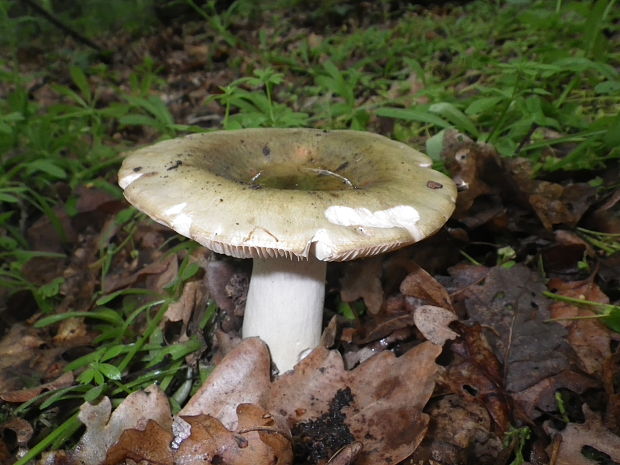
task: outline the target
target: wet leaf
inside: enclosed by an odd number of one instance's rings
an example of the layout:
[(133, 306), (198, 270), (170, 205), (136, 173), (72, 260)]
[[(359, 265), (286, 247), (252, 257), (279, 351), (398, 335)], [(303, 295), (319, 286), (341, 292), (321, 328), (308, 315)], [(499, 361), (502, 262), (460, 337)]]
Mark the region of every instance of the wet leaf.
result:
[(547, 322), (550, 316), (548, 299), (543, 296), (546, 288), (541, 277), (521, 264), (509, 269), (498, 267), (491, 269), (483, 285), (470, 286), (466, 291), (467, 295), (465, 303), (471, 321), (479, 323), (490, 329), (485, 333), (497, 357), (504, 365), (505, 386), (508, 391), (517, 392), (527, 388), (547, 377), (555, 375), (568, 367), (572, 352), (565, 340), (566, 330), (556, 322)]
[(549, 455), (554, 454), (556, 458), (555, 463), (558, 465), (594, 465), (599, 462), (586, 458), (583, 454), (584, 448), (588, 447), (607, 455), (613, 462), (620, 462), (620, 437), (613, 434), (603, 425), (598, 415), (591, 411), (585, 404), (583, 408), (586, 419), (585, 423), (581, 424), (575, 423), (569, 423), (563, 431), (555, 431), (548, 422), (544, 425), (548, 434), (558, 434), (561, 438), (557, 451), (553, 451), (551, 445), (548, 449)]
[[(588, 318), (598, 314), (593, 309), (575, 303), (559, 301), (555, 301), (550, 305), (551, 316), (568, 329), (568, 340), (581, 361), (582, 367), (586, 372), (592, 374), (601, 372), (604, 361), (611, 356), (611, 343), (612, 337), (610, 329), (605, 327), (602, 322), (595, 319)], [(553, 279), (546, 285), (556, 293), (563, 296), (605, 304), (609, 303), (609, 299), (602, 292), (598, 286), (590, 280), (564, 282), (558, 279)]]

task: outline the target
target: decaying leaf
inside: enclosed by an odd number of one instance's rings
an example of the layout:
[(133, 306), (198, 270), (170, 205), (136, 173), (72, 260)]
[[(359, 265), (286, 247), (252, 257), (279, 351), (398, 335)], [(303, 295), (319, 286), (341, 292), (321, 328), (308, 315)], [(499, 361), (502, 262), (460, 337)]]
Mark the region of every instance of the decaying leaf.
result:
[(109, 293), (125, 287), (135, 286), (138, 281), (145, 279), (149, 276), (154, 275), (159, 275), (165, 273), (174, 274), (178, 271), (177, 264), (177, 259), (175, 255), (167, 255), (163, 257), (159, 256), (155, 256), (153, 261), (141, 267), (137, 270), (130, 269), (124, 270), (120, 270), (113, 274), (106, 276), (102, 283), (102, 289), (104, 293)]
[(64, 373), (54, 380), (50, 382), (42, 384), (33, 388), (16, 390), (17, 391), (9, 391), (0, 393), (0, 399), (1, 399), (7, 402), (25, 402), (37, 396), (45, 391), (49, 391), (58, 389), (69, 386), (73, 383), (74, 378), (71, 372)]
[(128, 459), (136, 463), (145, 462), (150, 464), (165, 465), (173, 465), (173, 452), (170, 447), (173, 437), (171, 432), (163, 428), (160, 424), (153, 420), (149, 419), (144, 430), (136, 429), (125, 429), (121, 434), (117, 442), (111, 446), (107, 452), (105, 461), (102, 465), (116, 465), (122, 463), (127, 463)]
[(179, 341), (184, 341), (188, 339), (188, 327), (193, 314), (194, 315), (204, 308), (207, 299), (206, 290), (203, 281), (194, 280), (185, 283), (182, 294), (178, 300), (169, 305), (161, 325), (165, 326), (168, 322), (172, 323), (179, 322), (181, 327), (179, 329)]
[(224, 427), (220, 421), (209, 415), (189, 416), (182, 419), (191, 425), (191, 434), (180, 445), (174, 456), (175, 464), (184, 465), (218, 464), (241, 465), (290, 465), (292, 461), (292, 451), (290, 433), (287, 427), (277, 421), (273, 416), (257, 405), (240, 403), (237, 407), (238, 427), (236, 431), (232, 431)]
[(555, 394), (560, 389), (567, 389), (580, 394), (589, 389), (598, 387), (598, 383), (591, 378), (582, 374), (568, 370), (562, 372), (557, 375), (543, 379), (538, 383), (521, 392), (513, 394), (514, 401), (518, 403), (523, 412), (532, 420), (546, 413), (554, 412), (558, 410), (557, 401)]
[(347, 264), (341, 282), (342, 287), (340, 292), (341, 298), (344, 302), (352, 302), (360, 298), (362, 298), (371, 315), (378, 313), (383, 303), (383, 290), (381, 282), (382, 266), (383, 261), (381, 257), (373, 257), (362, 260), (352, 262)]
[(473, 453), (480, 465), (486, 464), (493, 465), (497, 464), (497, 457), (502, 448), (502, 443), (498, 435), (492, 433), (492, 422), (485, 408), (476, 402), (469, 402), (460, 396), (450, 395), (440, 399), (427, 408), (431, 420), (428, 433), (419, 448), (414, 452), (411, 463), (432, 463), (431, 459), (437, 463), (454, 464), (468, 463), (467, 455)]
[(468, 212), (478, 198), (482, 196), (497, 192), (497, 188), (492, 186), (496, 183), (497, 175), (500, 170), (499, 157), (495, 150), (489, 145), (476, 143), (466, 136), (454, 130), (447, 130), (444, 135), (442, 157), (445, 161), (447, 169), (451, 172), (460, 192), (457, 198), (455, 217), (459, 218)]
[(617, 381), (620, 376), (620, 353), (615, 353), (604, 362), (602, 376), (603, 384), (607, 398), (607, 406), (604, 420), (607, 427), (616, 434), (620, 435), (620, 386)]
[[(594, 413), (584, 404), (583, 409), (586, 420), (584, 424), (569, 423), (563, 431), (556, 431), (551, 427), (549, 421), (545, 425), (545, 429), (548, 434), (557, 434), (562, 438), (558, 448), (555, 452), (555, 460), (553, 463), (557, 465), (595, 465), (599, 462), (586, 458), (583, 454), (584, 448), (589, 447), (605, 454), (614, 462), (620, 462), (620, 437), (615, 435), (605, 428), (597, 414)], [(548, 451), (550, 455), (553, 455), (554, 451), (549, 446)]]
[(172, 418), (168, 401), (165, 395), (157, 386), (153, 385), (145, 390), (132, 393), (112, 412), (110, 400), (105, 396), (96, 406), (88, 403), (83, 404), (80, 410), (79, 418), (86, 426), (86, 431), (75, 449), (74, 458), (83, 465), (98, 465), (104, 462), (107, 453), (111, 446), (117, 442), (125, 430), (145, 430), (149, 421), (152, 420), (165, 430), (170, 430), (172, 426)]
[(18, 390), (24, 388), (25, 381), (35, 376), (43, 378), (50, 374), (54, 377), (60, 376), (61, 373), (48, 373), (51, 367), (58, 366), (55, 362), (66, 348), (52, 347), (46, 347), (46, 343), (43, 339), (39, 330), (20, 324), (14, 324), (0, 341), (0, 393)]
[[(581, 361), (582, 367), (588, 374), (601, 373), (603, 362), (612, 355), (611, 348), (612, 337), (611, 330), (595, 319), (579, 319), (583, 317), (591, 317), (597, 314), (590, 309), (573, 303), (555, 301), (550, 305), (551, 316), (568, 329), (568, 340)], [(592, 280), (564, 282), (558, 279), (553, 279), (546, 285), (559, 295), (601, 303), (609, 303), (609, 299)]]
[(441, 383), (447, 385), (453, 393), (458, 394), (468, 400), (481, 403), (487, 410), (496, 427), (500, 431), (506, 431), (510, 423), (508, 401), (503, 385), (502, 368), (486, 339), (479, 325), (467, 326), (461, 324), (460, 332), (463, 338), (450, 345), (451, 350), (460, 357), (447, 367), (447, 371), (441, 378)]
[(434, 360), (441, 351), (439, 347), (427, 342), (420, 345), (397, 358), (390, 352), (382, 352), (370, 358), (352, 371), (345, 371), (339, 354), (319, 348), (298, 364), (294, 372), (282, 376), (273, 383), (270, 395), (269, 404), (286, 418), (291, 426), (317, 418), (329, 411), (331, 401), (341, 389), (350, 388), (354, 400), (344, 410), (346, 423), (355, 440), (364, 445), (355, 463), (359, 465), (394, 464), (404, 459), (413, 452), (423, 437), (429, 417), (422, 410), (433, 390), (437, 369)]
[(550, 316), (548, 308), (550, 302), (542, 295), (546, 288), (541, 277), (521, 264), (509, 269), (500, 266), (491, 269), (483, 285), (470, 286), (466, 291), (465, 304), (468, 311), (470, 320), (481, 324), (490, 329), (485, 333), (497, 357), (504, 365), (505, 386), (508, 391), (518, 392), (535, 384), (546, 377), (552, 376), (568, 368), (572, 352), (565, 340), (566, 330), (556, 322), (547, 322)]
[(429, 305), (423, 305), (416, 308), (414, 312), (414, 321), (416, 326), (424, 336), (428, 340), (437, 345), (441, 346), (448, 340), (452, 340), (456, 338), (457, 334), (449, 328), (449, 324), (457, 319), (455, 314), (441, 307)]
[(14, 439), (17, 445), (21, 447), (26, 447), (34, 432), (33, 426), (27, 421), (20, 418), (14, 417), (0, 424), (0, 437), (7, 438), (12, 437), (5, 432), (8, 430), (12, 431)]
[(573, 225), (577, 223), (586, 211), (594, 202), (596, 189), (585, 183), (579, 183), (563, 185), (546, 181), (536, 181), (533, 188), (528, 197), (529, 202), (545, 228), (551, 230), (553, 225), (558, 224), (562, 224)]
[(224, 357), (206, 381), (179, 413), (179, 417), (209, 415), (220, 421), (224, 427), (233, 430), (237, 428), (237, 405), (245, 403), (264, 405), (270, 382), (270, 360), (267, 348), (258, 338), (250, 338), (245, 340)]
[(452, 303), (449, 295), (444, 286), (443, 286), (426, 271), (417, 265), (413, 263), (410, 266), (410, 271), (400, 285), (400, 290), (402, 294), (420, 299), (421, 303), (433, 305), (449, 309), (452, 309)]
[(354, 462), (357, 456), (360, 452), (364, 446), (359, 442), (354, 442), (347, 445), (334, 454), (328, 462), (327, 465), (349, 465)]

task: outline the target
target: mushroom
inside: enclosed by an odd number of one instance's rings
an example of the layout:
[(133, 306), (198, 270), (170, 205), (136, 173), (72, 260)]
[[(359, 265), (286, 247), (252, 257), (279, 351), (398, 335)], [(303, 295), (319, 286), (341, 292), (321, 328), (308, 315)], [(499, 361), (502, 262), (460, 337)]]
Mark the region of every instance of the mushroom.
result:
[(431, 158), (406, 145), (376, 134), (346, 130), (301, 129), (248, 129), (202, 133), (165, 141), (135, 151), (125, 159), (119, 173), (119, 182), (128, 201), (155, 220), (217, 252), (236, 257), (254, 259), (242, 331), (243, 337), (259, 336), (269, 347), (274, 364), (282, 372), (289, 370), (306, 354), (318, 345), (321, 332), (326, 262), (351, 260), (390, 251), (418, 241), (434, 233), (447, 221), (454, 209), (456, 190), (451, 178), (431, 169)]

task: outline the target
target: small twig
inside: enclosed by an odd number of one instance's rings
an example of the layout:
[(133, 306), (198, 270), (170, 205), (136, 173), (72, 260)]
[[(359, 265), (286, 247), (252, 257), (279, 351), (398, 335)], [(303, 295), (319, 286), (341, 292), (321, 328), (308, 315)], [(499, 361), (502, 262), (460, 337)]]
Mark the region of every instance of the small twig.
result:
[(64, 23), (38, 4), (37, 4), (35, 0), (24, 0), (25, 3), (55, 26), (74, 38), (78, 41), (96, 50), (101, 53), (105, 52), (101, 47), (69, 26)]

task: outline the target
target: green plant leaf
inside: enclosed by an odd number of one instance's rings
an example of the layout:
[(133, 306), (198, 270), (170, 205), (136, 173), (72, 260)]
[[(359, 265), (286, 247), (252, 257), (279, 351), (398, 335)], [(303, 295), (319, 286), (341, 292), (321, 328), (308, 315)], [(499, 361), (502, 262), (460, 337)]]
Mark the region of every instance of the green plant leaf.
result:
[(131, 288), (126, 289), (122, 289), (106, 295), (100, 297), (95, 301), (96, 305), (101, 306), (105, 305), (113, 300), (118, 297), (124, 295), (153, 295), (153, 291), (145, 289)]
[(26, 170), (30, 173), (34, 173), (38, 171), (43, 172), (55, 178), (62, 179), (66, 179), (67, 175), (66, 171), (62, 168), (49, 159), (39, 159), (30, 162), (26, 164)]
[(430, 112), (438, 114), (453, 124), (457, 129), (474, 137), (477, 138), (479, 134), (477, 129), (470, 119), (460, 110), (452, 104), (447, 102), (442, 102), (431, 105), (429, 109)]
[(504, 99), (501, 97), (482, 97), (478, 98), (469, 104), (465, 111), (466, 114), (471, 115), (478, 115), (482, 113), (485, 113), (496, 108), (499, 103)]
[(425, 143), (426, 153), (428, 155), (435, 161), (441, 161), (441, 154), (443, 150), (443, 145), (445, 130), (441, 130), (434, 135), (428, 138)]
[(18, 203), (19, 199), (16, 197), (12, 195), (5, 192), (0, 192), (0, 202), (14, 203)]
[(75, 67), (70, 67), (70, 74), (73, 81), (80, 91), (81, 94), (87, 102), (92, 102), (92, 96), (91, 92), (90, 85), (86, 76), (81, 68)]
[(105, 363), (97, 363), (97, 368), (103, 375), (109, 379), (114, 380), (121, 380), (121, 373), (119, 369), (115, 366), (111, 364)]
[(106, 387), (105, 385), (98, 385), (88, 390), (84, 395), (84, 400), (88, 402), (93, 403), (99, 399), (103, 393), (105, 391)]

